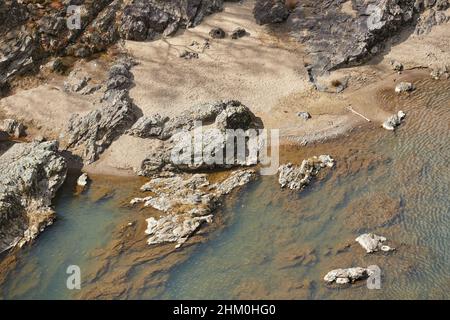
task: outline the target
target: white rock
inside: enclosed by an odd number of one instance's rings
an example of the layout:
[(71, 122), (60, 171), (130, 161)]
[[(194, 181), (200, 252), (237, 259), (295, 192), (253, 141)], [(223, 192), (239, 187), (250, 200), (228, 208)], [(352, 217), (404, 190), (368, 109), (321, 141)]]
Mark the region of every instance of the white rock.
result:
[(290, 163), (280, 166), (278, 170), (279, 172), (279, 183), (282, 188), (286, 187), (292, 190), (300, 190), (309, 184), (312, 178), (317, 175), (320, 170), (326, 167), (332, 168), (334, 165), (334, 160), (328, 155), (321, 155), (318, 157), (315, 156), (306, 160), (303, 160), (301, 166), (296, 166)]
[(371, 233), (366, 233), (368, 234), (363, 234), (356, 238), (355, 241), (356, 241), (365, 249), (367, 253), (371, 253), (376, 252), (380, 250), (385, 251), (391, 251), (392, 249), (388, 246), (383, 245), (383, 243), (387, 240), (385, 237), (376, 235)]
[(400, 125), (406, 116), (406, 113), (400, 110), (398, 113), (391, 116), (384, 122), (382, 126), (387, 130), (392, 131), (394, 131), (396, 127)]
[(354, 268), (340, 269), (336, 269), (331, 271), (325, 275), (324, 280), (328, 283), (346, 284), (351, 282), (352, 283), (358, 280), (366, 279), (374, 272), (366, 268), (358, 267), (352, 267)]
[(395, 88), (395, 92), (398, 93), (406, 92), (410, 92), (414, 90), (415, 90), (415, 86), (411, 83), (407, 82), (402, 82), (398, 84), (397, 85)]
[(88, 173), (83, 173), (78, 179), (77, 181), (77, 185), (84, 188), (88, 183), (89, 178), (87, 174)]

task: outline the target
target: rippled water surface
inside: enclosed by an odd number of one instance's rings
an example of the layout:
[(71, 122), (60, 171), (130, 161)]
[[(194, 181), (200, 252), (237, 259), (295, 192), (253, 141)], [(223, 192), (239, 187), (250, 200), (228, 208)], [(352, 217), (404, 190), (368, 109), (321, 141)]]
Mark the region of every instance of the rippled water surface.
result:
[[(394, 112), (401, 109), (407, 113), (407, 121), (394, 133), (385, 131), (375, 125), (369, 130), (354, 133), (348, 138), (314, 147), (287, 150), (283, 159), (298, 163), (308, 156), (325, 153), (331, 154), (338, 161), (335, 169), (321, 174), (320, 182), (313, 183), (306, 191), (299, 193), (279, 189), (276, 177), (264, 177), (241, 193), (238, 201), (218, 213), (225, 222), (223, 227), (210, 234), (210, 240), (194, 247), (189, 257), (169, 271), (168, 279), (162, 289), (146, 288), (130, 297), (137, 298), (154, 297), (158, 298), (203, 299), (271, 298), (304, 299), (371, 298), (375, 299), (444, 298), (449, 299), (450, 271), (450, 201), (449, 197), (450, 175), (449, 169), (450, 151), (450, 81), (423, 80), (416, 83), (418, 90), (409, 96), (395, 96), (391, 90), (379, 91), (380, 99)], [(73, 263), (85, 266), (94, 263), (89, 257), (89, 252), (106, 244), (115, 225), (131, 212), (121, 207), (119, 202), (130, 197), (122, 188), (138, 188), (111, 183), (110, 189), (116, 192), (112, 198), (90, 192), (73, 198), (73, 189), (67, 185), (61, 193), (55, 206), (60, 220), (41, 235), (35, 244), (20, 254), (21, 258), (13, 273), (0, 289), (2, 298), (70, 298), (74, 294), (65, 289), (65, 265)], [(329, 270), (340, 267), (367, 266), (377, 264), (382, 270), (382, 290), (368, 290), (363, 282), (344, 288), (326, 287), (321, 279)], [(353, 241), (360, 233), (369, 231), (386, 236), (397, 249), (394, 253), (368, 255)], [(139, 268), (147, 269), (144, 262)]]

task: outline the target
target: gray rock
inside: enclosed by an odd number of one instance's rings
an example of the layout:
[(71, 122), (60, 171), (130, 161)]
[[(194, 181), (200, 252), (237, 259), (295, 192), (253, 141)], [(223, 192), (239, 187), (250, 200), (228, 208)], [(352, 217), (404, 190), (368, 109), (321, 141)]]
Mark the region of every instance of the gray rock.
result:
[(444, 67), (439, 67), (433, 68), (433, 69), (430, 74), (431, 77), (436, 80), (445, 79), (447, 79), (446, 80), (450, 78), (449, 68), (446, 66), (442, 66)]
[[(62, 1), (56, 6), (44, 5), (39, 1), (0, 1), (0, 36), (2, 40), (0, 47), (0, 94), (7, 94), (10, 80), (18, 76), (35, 70), (49, 57), (53, 55), (71, 56), (85, 58), (93, 54), (104, 50), (121, 38), (142, 41), (155, 38), (161, 35), (168, 36), (173, 34), (181, 27), (190, 27), (199, 24), (205, 16), (221, 10), (224, 0), (173, 0), (169, 1), (153, 0), (136, 0), (132, 1), (112, 0), (99, 0), (95, 1)], [(68, 5), (83, 5), (80, 28), (70, 30), (67, 26), (66, 12)]]
[(336, 269), (331, 271), (324, 276), (324, 281), (330, 284), (334, 282), (338, 284), (343, 284), (354, 283), (355, 281), (367, 279), (368, 277), (372, 275), (373, 271), (367, 268), (357, 267), (342, 269)]
[(18, 121), (13, 119), (7, 119), (3, 120), (0, 126), (0, 130), (2, 130), (14, 138), (19, 138), (25, 136), (26, 134), (24, 125)]
[(232, 108), (242, 104), (238, 101), (232, 100), (223, 100), (225, 101), (220, 101), (209, 103), (194, 106), (187, 110), (181, 113), (182, 114), (167, 121), (164, 127), (163, 132), (161, 135), (161, 139), (168, 139), (177, 132), (181, 130), (185, 130), (188, 131), (194, 129), (195, 123), (200, 121), (204, 125), (210, 124), (214, 123), (219, 114), (223, 111), (229, 107)]
[(160, 219), (151, 218), (147, 219), (148, 226), (146, 232), (149, 236), (148, 241), (149, 245), (170, 242), (176, 242), (176, 248), (180, 247), (204, 222), (211, 223), (214, 211), (224, 196), (256, 179), (256, 173), (252, 170), (239, 170), (230, 174), (228, 178), (216, 184), (211, 184), (208, 179), (206, 174), (193, 174), (187, 175), (173, 174), (161, 177), (155, 177), (140, 189), (145, 192), (151, 192), (153, 195), (142, 198), (136, 198), (131, 200), (131, 204), (143, 203), (146, 207), (152, 207), (165, 213)]
[(297, 115), (298, 116), (306, 121), (307, 119), (308, 121), (311, 117), (311, 115), (307, 112), (301, 112), (297, 113)]
[(79, 71), (80, 70), (73, 70), (69, 75), (67, 79), (64, 83), (64, 90), (67, 92), (79, 92), (85, 88), (88, 84), (88, 83), (91, 79), (92, 78), (88, 75)]
[[(129, 97), (128, 90), (132, 83), (129, 70), (132, 64), (128, 61), (122, 61), (111, 68), (108, 81), (108, 87), (103, 98), (103, 105), (101, 108), (94, 110), (83, 116), (77, 114), (73, 114), (70, 119), (66, 130), (67, 136), (67, 148), (71, 149), (81, 156), (87, 164), (94, 162), (103, 151), (118, 137), (123, 134), (126, 130), (130, 129), (137, 119), (138, 110)], [(127, 77), (127, 81), (117, 80)]]
[(403, 71), (404, 67), (401, 63), (395, 60), (392, 60), (391, 63), (392, 69), (395, 71), (399, 72)]
[(407, 82), (400, 82), (400, 83), (396, 85), (395, 90), (396, 93), (410, 92), (414, 90), (415, 90), (415, 86), (411, 83)]
[(389, 251), (394, 250), (391, 248), (383, 244), (387, 239), (384, 237), (376, 235), (371, 233), (366, 233), (368, 234), (363, 234), (356, 238), (355, 241), (359, 243), (366, 251), (367, 253), (371, 253), (376, 252), (380, 250), (385, 251)]
[(283, 165), (278, 169), (279, 173), (279, 183), (283, 189), (286, 187), (292, 190), (301, 190), (305, 187), (311, 182), (312, 178), (318, 174), (320, 170), (327, 167), (331, 169), (334, 165), (334, 160), (328, 155), (322, 155), (318, 157), (313, 157), (302, 162), (301, 166), (295, 166), (290, 163)]
[(51, 202), (56, 192), (65, 180), (67, 169), (66, 162), (58, 153), (58, 143), (54, 141), (41, 143), (25, 143), (15, 144), (0, 157), (0, 200), (0, 253), (17, 245), (21, 246), (27, 242), (33, 240), (44, 228), (52, 223), (54, 218), (54, 212), (51, 207)]
[(430, 9), (425, 11), (419, 18), (415, 29), (415, 33), (419, 35), (426, 34), (430, 32), (434, 26), (442, 24), (448, 22), (450, 19), (444, 12), (439, 11), (438, 7), (436, 5), (436, 9)]
[(250, 128), (254, 122), (254, 117), (253, 113), (249, 109), (249, 108), (237, 101), (230, 101), (222, 112), (219, 113), (215, 121), (216, 127), (221, 130), (231, 129), (235, 130), (239, 129), (246, 130)]
[[(285, 25), (290, 34), (305, 45), (311, 63), (307, 66), (313, 83), (318, 77), (340, 68), (361, 64), (366, 62), (372, 57), (380, 53), (383, 49), (387, 40), (413, 25), (418, 25), (419, 32), (428, 32), (433, 24), (442, 23), (446, 20), (444, 11), (448, 6), (447, 0), (441, 1), (428, 1), (416, 6), (417, 0), (353, 0), (345, 6), (342, 0), (319, 1), (315, 0), (301, 0), (291, 12), (284, 7), (284, 1), (270, 0), (257, 0), (254, 13), (256, 21), (261, 24), (267, 24), (284, 21), (288, 17)], [(435, 13), (427, 13), (433, 9)], [(422, 23), (426, 27), (419, 27)], [(349, 12), (349, 8), (354, 12)]]
[[(259, 128), (254, 115), (248, 108), (237, 101), (230, 100), (195, 106), (184, 112), (179, 116), (168, 120), (149, 120), (143, 116), (127, 133), (145, 137), (153, 137), (163, 140), (163, 146), (156, 151), (152, 151), (146, 158), (137, 172), (140, 175), (149, 176), (160, 170), (179, 170), (188, 172), (204, 170), (229, 169), (236, 166), (248, 166), (255, 165), (254, 161), (244, 155), (238, 154), (228, 155), (225, 151), (231, 142), (235, 147), (237, 142), (231, 137), (242, 135), (244, 140), (249, 137), (248, 128)], [(202, 157), (198, 158), (191, 148), (194, 144), (194, 133), (197, 144), (201, 139)], [(209, 125), (205, 130), (194, 131), (196, 124)], [(249, 151), (249, 144), (246, 142), (245, 149)], [(146, 124), (150, 125), (145, 129)]]
[(158, 33), (167, 36), (174, 34), (179, 27), (191, 27), (196, 25), (202, 20), (205, 15), (221, 10), (223, 4), (223, 0), (176, 0), (170, 1), (148, 0), (135, 0), (128, 4), (124, 7), (119, 30), (120, 36), (126, 39), (142, 41), (148, 39), (150, 34)]
[(287, 19), (289, 15), (289, 11), (285, 4), (285, 0), (257, 0), (254, 9), (254, 15), (257, 23), (262, 25), (263, 24), (268, 24), (279, 23), (283, 22)]
[(164, 117), (158, 114), (156, 114), (148, 117), (144, 116), (138, 119), (131, 129), (126, 132), (130, 135), (135, 136), (142, 138), (159, 137), (163, 131), (164, 125), (169, 119), (168, 117)]
[(398, 113), (389, 117), (382, 125), (386, 130), (393, 131), (400, 125), (406, 116), (406, 115), (403, 111), (399, 111)]
[(196, 52), (191, 51), (187, 50), (185, 50), (180, 53), (179, 57), (182, 58), (189, 60), (192, 59), (197, 59), (199, 58), (199, 54)]

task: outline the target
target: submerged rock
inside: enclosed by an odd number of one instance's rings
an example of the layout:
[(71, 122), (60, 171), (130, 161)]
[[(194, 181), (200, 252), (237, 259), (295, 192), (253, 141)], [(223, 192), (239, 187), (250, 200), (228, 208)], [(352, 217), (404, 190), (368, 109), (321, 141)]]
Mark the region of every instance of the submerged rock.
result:
[(177, 242), (176, 248), (178, 248), (200, 227), (203, 222), (210, 223), (212, 222), (212, 215), (198, 217), (194, 217), (178, 215), (168, 215), (157, 220), (153, 217), (146, 220), (148, 225), (145, 233), (150, 236), (147, 242), (149, 245), (154, 244), (170, 242)]
[(313, 157), (302, 162), (301, 166), (296, 166), (290, 163), (283, 165), (278, 169), (279, 173), (279, 182), (282, 188), (286, 187), (292, 190), (301, 190), (310, 183), (312, 178), (318, 174), (320, 170), (326, 167), (331, 168), (334, 166), (334, 160), (328, 155), (322, 155), (318, 157)]
[(0, 157), (0, 200), (0, 253), (17, 245), (21, 246), (27, 242), (32, 240), (47, 226), (53, 223), (54, 212), (51, 206), (51, 202), (57, 191), (64, 181), (66, 176), (67, 168), (64, 158), (59, 155), (57, 141), (40, 143), (25, 143), (15, 144)]
[(355, 281), (362, 280), (366, 279), (374, 273), (370, 268), (354, 267), (353, 268), (341, 269), (336, 269), (331, 271), (324, 276), (324, 281), (330, 284), (334, 282), (337, 284), (343, 284), (354, 283)]
[(402, 122), (406, 116), (406, 115), (403, 111), (399, 111), (397, 114), (393, 115), (386, 120), (383, 124), (382, 126), (387, 130), (392, 131), (394, 131), (396, 127), (398, 127)]
[(224, 196), (254, 180), (257, 176), (255, 170), (239, 170), (230, 174), (229, 177), (220, 182), (215, 184), (211, 184), (206, 174), (190, 174), (186, 175), (178, 174), (172, 174), (168, 176), (157, 176), (142, 187), (141, 190), (145, 192), (151, 192), (152, 195), (142, 198), (136, 198), (130, 201), (131, 204), (142, 203), (147, 207), (152, 207), (167, 214), (158, 219), (153, 218), (147, 219), (148, 227), (145, 233), (150, 236), (148, 240), (148, 244), (155, 244), (169, 242), (177, 242), (176, 247), (180, 247), (200, 226), (204, 222), (211, 223), (214, 211)]
[(363, 234), (356, 238), (355, 241), (356, 241), (365, 249), (367, 253), (371, 253), (376, 252), (380, 250), (385, 251), (391, 251), (395, 249), (389, 247), (389, 246), (383, 244), (387, 239), (384, 237), (376, 235), (371, 233), (366, 233), (368, 234)]

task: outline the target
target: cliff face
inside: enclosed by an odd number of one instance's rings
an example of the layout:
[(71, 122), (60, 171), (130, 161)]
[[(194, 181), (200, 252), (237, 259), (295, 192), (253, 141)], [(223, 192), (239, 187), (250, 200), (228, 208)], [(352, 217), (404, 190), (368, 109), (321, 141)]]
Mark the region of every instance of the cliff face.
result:
[(36, 237), (38, 233), (53, 221), (54, 213), (51, 207), (51, 202), (56, 192), (65, 180), (67, 170), (65, 160), (58, 153), (58, 142), (45, 142), (43, 143), (19, 143), (14, 145), (0, 157), (0, 253), (16, 245), (20, 246)]
[(279, 8), (283, 0), (258, 0), (254, 12), (256, 20), (261, 24), (277, 22), (284, 20), (293, 36), (306, 45), (310, 56), (310, 71), (312, 79), (334, 69), (360, 63), (381, 51), (385, 41), (401, 31), (410, 28), (419, 34), (429, 31), (433, 25), (445, 22), (449, 19), (444, 12), (450, 5), (449, 0), (350, 0), (330, 0), (326, 1), (304, 0), (298, 2), (287, 14)]
[[(86, 57), (92, 54), (103, 50), (120, 38), (140, 41), (152, 39), (160, 35), (168, 36), (176, 32), (178, 28), (194, 26), (199, 23), (205, 15), (221, 10), (224, 0), (93, 0), (34, 1), (30, 0), (0, 0), (0, 94), (7, 89), (9, 80), (16, 76), (37, 68), (48, 55), (68, 55), (78, 57)], [(71, 5), (80, 6), (80, 28), (73, 29), (68, 27), (67, 21), (74, 17), (68, 9)]]

